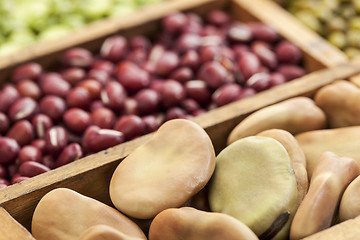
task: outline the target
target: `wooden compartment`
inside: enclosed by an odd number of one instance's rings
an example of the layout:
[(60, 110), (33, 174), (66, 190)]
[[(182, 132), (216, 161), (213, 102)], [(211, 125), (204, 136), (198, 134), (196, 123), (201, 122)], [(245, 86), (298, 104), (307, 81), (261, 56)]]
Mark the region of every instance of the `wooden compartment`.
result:
[[(306, 68), (310, 71), (321, 69), (298, 79), (277, 87), (260, 93), (253, 97), (219, 108), (193, 119), (197, 123), (206, 130), (213, 142), (215, 148), (218, 153), (225, 145), (226, 137), (234, 126), (246, 116), (255, 110), (291, 97), (301, 95), (311, 96), (317, 89), (337, 79), (347, 78), (360, 72), (360, 62), (348, 62), (343, 54), (317, 36), (293, 23), (291, 18), (275, 5), (268, 5), (268, 0), (202, 0), (196, 1), (186, 0), (173, 0), (157, 6), (147, 8), (135, 15), (129, 16), (128, 21), (112, 20), (105, 20), (89, 26), (76, 34), (70, 39), (63, 39), (41, 46), (34, 46), (17, 59), (10, 59), (5, 63), (0, 63), (2, 81), (6, 80), (13, 67), (22, 62), (32, 60), (39, 62), (45, 67), (50, 67), (58, 61), (61, 53), (67, 48), (74, 46), (82, 46), (97, 51), (105, 37), (118, 32), (128, 37), (138, 33), (153, 34), (158, 29), (159, 19), (171, 12), (178, 11), (193, 11), (202, 15), (213, 9), (228, 9), (233, 17), (242, 21), (256, 20), (268, 23), (277, 30), (280, 34), (300, 47), (304, 54)], [(108, 189), (109, 183), (112, 173), (121, 160), (137, 147), (149, 139), (150, 134), (89, 156), (69, 164), (0, 190), (0, 206), (25, 228), (30, 229), (32, 214), (37, 203), (42, 196), (54, 188), (66, 187), (111, 205)]]

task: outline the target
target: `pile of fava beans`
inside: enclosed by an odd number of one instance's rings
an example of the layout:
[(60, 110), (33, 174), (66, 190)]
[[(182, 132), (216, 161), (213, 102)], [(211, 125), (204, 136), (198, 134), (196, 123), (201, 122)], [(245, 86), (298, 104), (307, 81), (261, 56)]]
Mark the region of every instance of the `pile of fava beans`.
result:
[(59, 68), (55, 71), (48, 71), (36, 62), (29, 62), (17, 67), (8, 82), (2, 85), (0, 95), (0, 186), (5, 187), (79, 159), (84, 156), (97, 152), (154, 131), (163, 123), (169, 120), (179, 118), (191, 118), (210, 110), (247, 97), (304, 75), (306, 72), (302, 66), (303, 60), (301, 51), (290, 42), (285, 40), (271, 28), (259, 22), (244, 23), (234, 20), (224, 11), (214, 10), (203, 18), (193, 13), (174, 13), (165, 17), (160, 21), (161, 29), (154, 39), (141, 35), (129, 38), (119, 35), (110, 36), (102, 44), (98, 52), (94, 53), (84, 48), (76, 47), (64, 51)]

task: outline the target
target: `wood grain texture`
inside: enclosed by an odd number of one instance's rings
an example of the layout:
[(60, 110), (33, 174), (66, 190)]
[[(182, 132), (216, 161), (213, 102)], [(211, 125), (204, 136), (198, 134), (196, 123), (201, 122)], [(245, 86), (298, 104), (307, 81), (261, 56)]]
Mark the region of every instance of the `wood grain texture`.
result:
[(4, 208), (0, 208), (0, 240), (20, 240), (18, 239), (25, 240), (35, 240), (28, 230), (26, 229), (13, 218), (12, 217)]

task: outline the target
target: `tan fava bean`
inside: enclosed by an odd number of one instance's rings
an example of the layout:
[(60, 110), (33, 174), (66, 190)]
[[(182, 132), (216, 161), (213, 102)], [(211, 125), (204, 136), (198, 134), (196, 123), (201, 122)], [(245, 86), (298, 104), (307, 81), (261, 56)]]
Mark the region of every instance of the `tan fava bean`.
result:
[(192, 240), (233, 239), (242, 240), (257, 240), (258, 238), (252, 230), (240, 221), (235, 218), (223, 213), (208, 212), (189, 207), (185, 207), (181, 208), (170, 208), (163, 211), (156, 216), (150, 225), (149, 236), (149, 240), (179, 240), (183, 239)]
[(163, 210), (167, 208), (181, 206), (204, 187), (209, 180), (215, 168), (215, 155), (212, 143), (206, 132), (198, 125), (190, 120), (180, 119), (166, 121), (157, 131), (148, 142), (138, 148), (134, 151), (120, 163), (114, 172), (110, 184), (110, 196), (113, 203), (119, 210), (130, 216), (141, 219), (150, 219)]
[(355, 218), (360, 215), (360, 204), (359, 206), (360, 198), (360, 176), (358, 176), (349, 184), (344, 193), (341, 199), (340, 205), (339, 208), (339, 219), (341, 222), (344, 221)]
[(64, 188), (59, 188), (49, 192), (44, 196), (41, 199), (36, 207), (33, 215), (31, 228), (33, 236), (38, 240), (46, 240), (50, 239), (55, 240), (77, 240), (81, 235), (85, 231), (91, 227), (97, 225), (106, 225), (115, 229), (126, 235), (134, 237), (136, 239), (140, 239), (147, 240), (142, 230), (137, 225), (124, 215), (115, 209), (101, 202), (78, 193), (72, 190)]
[(293, 135), (286, 131), (281, 129), (270, 129), (259, 133), (258, 136), (262, 136), (269, 137), (273, 138), (278, 141), (284, 146), (288, 153), (292, 161), (292, 166), (294, 170), (297, 184), (298, 194), (298, 199), (300, 204), (307, 192), (309, 183), (308, 178), (306, 167), (306, 160), (305, 155), (299, 144)]
[[(258, 134), (260, 132), (269, 129), (274, 129), (274, 128), (286, 130), (292, 134), (295, 134), (307, 131), (324, 128), (326, 125), (326, 118), (324, 112), (318, 107), (317, 107), (312, 99), (305, 97), (295, 97), (261, 109), (251, 114), (239, 123), (231, 132), (227, 140), (229, 144), (241, 138)], [(299, 109), (303, 109), (300, 112)]]
[(105, 225), (99, 224), (101, 225), (95, 225), (89, 228), (82, 233), (78, 239), (79, 240), (130, 240), (141, 240), (144, 238), (132, 237), (134, 236), (129, 236), (119, 231), (112, 227)]
[(310, 180), (314, 170), (316, 162), (317, 162), (321, 154), (326, 151), (330, 151), (340, 156), (346, 156), (355, 159), (360, 165), (359, 146), (359, 142), (360, 126), (352, 126), (348, 127), (339, 128), (331, 129), (323, 129), (311, 131), (306, 132), (295, 135), (296, 140), (297, 140), (304, 152), (306, 157), (307, 163), (307, 171), (309, 180)]
[(317, 105), (324, 111), (328, 119), (329, 127), (333, 128), (360, 125), (360, 89), (356, 86), (350, 82), (345, 80), (338, 80), (338, 81), (323, 87), (316, 93), (314, 100)]
[(320, 157), (316, 164), (309, 188), (308, 192), (295, 214), (291, 227), (290, 234), (290, 239), (293, 240), (300, 239), (330, 227), (336, 212), (341, 196), (350, 182), (360, 174), (360, 167), (354, 159), (346, 157), (340, 157), (331, 152), (324, 152)]

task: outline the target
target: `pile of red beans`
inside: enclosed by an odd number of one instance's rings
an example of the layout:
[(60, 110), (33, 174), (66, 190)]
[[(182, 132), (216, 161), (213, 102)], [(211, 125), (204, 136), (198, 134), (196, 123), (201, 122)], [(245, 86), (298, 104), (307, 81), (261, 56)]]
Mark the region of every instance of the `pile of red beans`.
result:
[(10, 81), (1, 87), (0, 97), (0, 187), (7, 186), (74, 161), (86, 155), (94, 153), (154, 131), (165, 121), (176, 118), (190, 118), (210, 110), (252, 95), (304, 75), (306, 71), (301, 67), (302, 55), (299, 49), (291, 43), (283, 39), (271, 28), (261, 23), (243, 23), (231, 20), (228, 14), (222, 11), (217, 10), (209, 13), (204, 19), (192, 13), (174, 13), (161, 20), (162, 28), (155, 41), (140, 35), (127, 39), (119, 35), (112, 36), (104, 41), (99, 52), (95, 54), (83, 48), (74, 48), (64, 51), (61, 68), (56, 72), (48, 72), (35, 62), (26, 63), (14, 70)]

